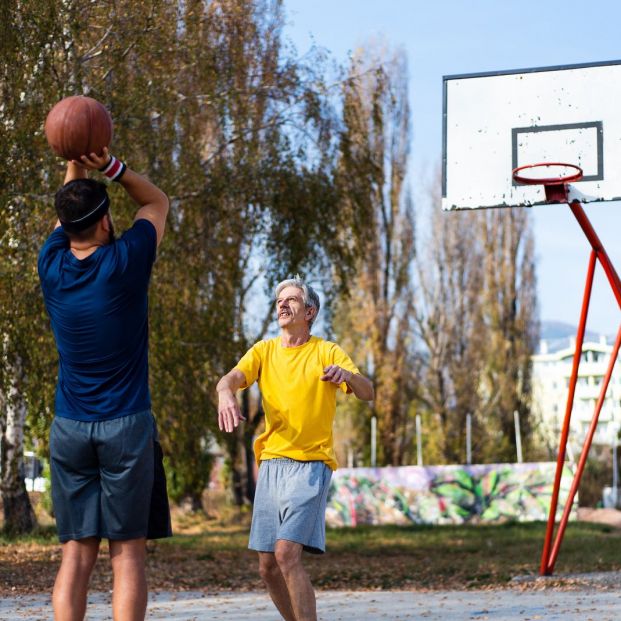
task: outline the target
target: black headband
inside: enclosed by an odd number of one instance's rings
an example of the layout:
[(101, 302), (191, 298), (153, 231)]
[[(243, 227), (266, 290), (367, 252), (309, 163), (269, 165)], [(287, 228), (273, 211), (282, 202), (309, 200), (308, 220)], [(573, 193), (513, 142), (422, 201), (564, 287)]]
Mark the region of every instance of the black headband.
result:
[(70, 232), (79, 232), (87, 229), (101, 218), (104, 214), (108, 212), (109, 206), (109, 198), (106, 194), (104, 198), (95, 208), (85, 215), (70, 221), (68, 220), (61, 220), (61, 224)]

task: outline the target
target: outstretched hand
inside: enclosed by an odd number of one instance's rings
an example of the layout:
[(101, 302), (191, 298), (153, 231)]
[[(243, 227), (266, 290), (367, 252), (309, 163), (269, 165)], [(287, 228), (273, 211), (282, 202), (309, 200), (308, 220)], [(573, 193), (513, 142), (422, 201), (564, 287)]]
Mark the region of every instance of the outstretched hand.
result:
[(342, 368), (337, 365), (328, 365), (324, 370), (324, 375), (320, 379), (321, 381), (325, 381), (333, 383), (339, 385), (344, 382), (348, 382), (352, 378), (352, 373)]

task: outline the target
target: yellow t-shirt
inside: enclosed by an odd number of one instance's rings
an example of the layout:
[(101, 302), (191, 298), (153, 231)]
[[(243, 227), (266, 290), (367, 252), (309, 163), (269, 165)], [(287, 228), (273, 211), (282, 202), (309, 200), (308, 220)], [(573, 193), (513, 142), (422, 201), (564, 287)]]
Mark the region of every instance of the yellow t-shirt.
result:
[(244, 374), (247, 387), (258, 380), (266, 421), (266, 430), (255, 440), (254, 451), (257, 462), (274, 458), (285, 457), (301, 461), (322, 461), (335, 471), (337, 464), (333, 448), (333, 433), (332, 429), (336, 406), (336, 392), (339, 387), (345, 392), (351, 392), (345, 382), (340, 385), (320, 380), (324, 368), (330, 365), (337, 365), (354, 373), (360, 373), (349, 357), (338, 345), (314, 336), (304, 344), (296, 347), (282, 347), (280, 337), (258, 342), (244, 355), (235, 368)]

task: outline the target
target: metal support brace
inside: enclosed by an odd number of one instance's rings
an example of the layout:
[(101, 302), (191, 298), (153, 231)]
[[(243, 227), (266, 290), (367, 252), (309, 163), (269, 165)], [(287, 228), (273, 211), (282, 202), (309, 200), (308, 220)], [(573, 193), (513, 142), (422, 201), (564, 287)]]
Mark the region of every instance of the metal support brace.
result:
[[(575, 391), (591, 294), (596, 261), (602, 265), (619, 306), (621, 309), (621, 281), (604, 248), (579, 202), (571, 201), (569, 206), (586, 236), (592, 248), (587, 273), (580, 319), (576, 336), (576, 348), (574, 354), (564, 421), (561, 436), (552, 497), (540, 567), (540, 575), (552, 575), (575, 496), (577, 492), (595, 432), (600, 413), (604, 403), (605, 396), (621, 345), (621, 326), (618, 332), (606, 375), (603, 382), (590, 426), (585, 439), (578, 464), (553, 545), (552, 540), (554, 532), (561, 478), (564, 465)], [(546, 186), (547, 200), (567, 201), (567, 190), (566, 185), (551, 198), (548, 192), (548, 187), (554, 188), (558, 186)], [(565, 192), (564, 200), (560, 193)]]

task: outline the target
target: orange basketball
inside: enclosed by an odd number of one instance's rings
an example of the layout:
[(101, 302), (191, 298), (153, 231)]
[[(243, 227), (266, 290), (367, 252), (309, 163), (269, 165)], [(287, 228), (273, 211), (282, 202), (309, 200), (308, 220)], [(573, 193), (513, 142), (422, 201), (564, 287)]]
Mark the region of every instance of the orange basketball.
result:
[(50, 110), (45, 123), (45, 132), (48, 143), (56, 154), (68, 160), (78, 159), (82, 155), (92, 153), (101, 154), (104, 147), (109, 146), (112, 138), (113, 128), (111, 116), (105, 107), (97, 100), (84, 96), (71, 96), (61, 100)]

